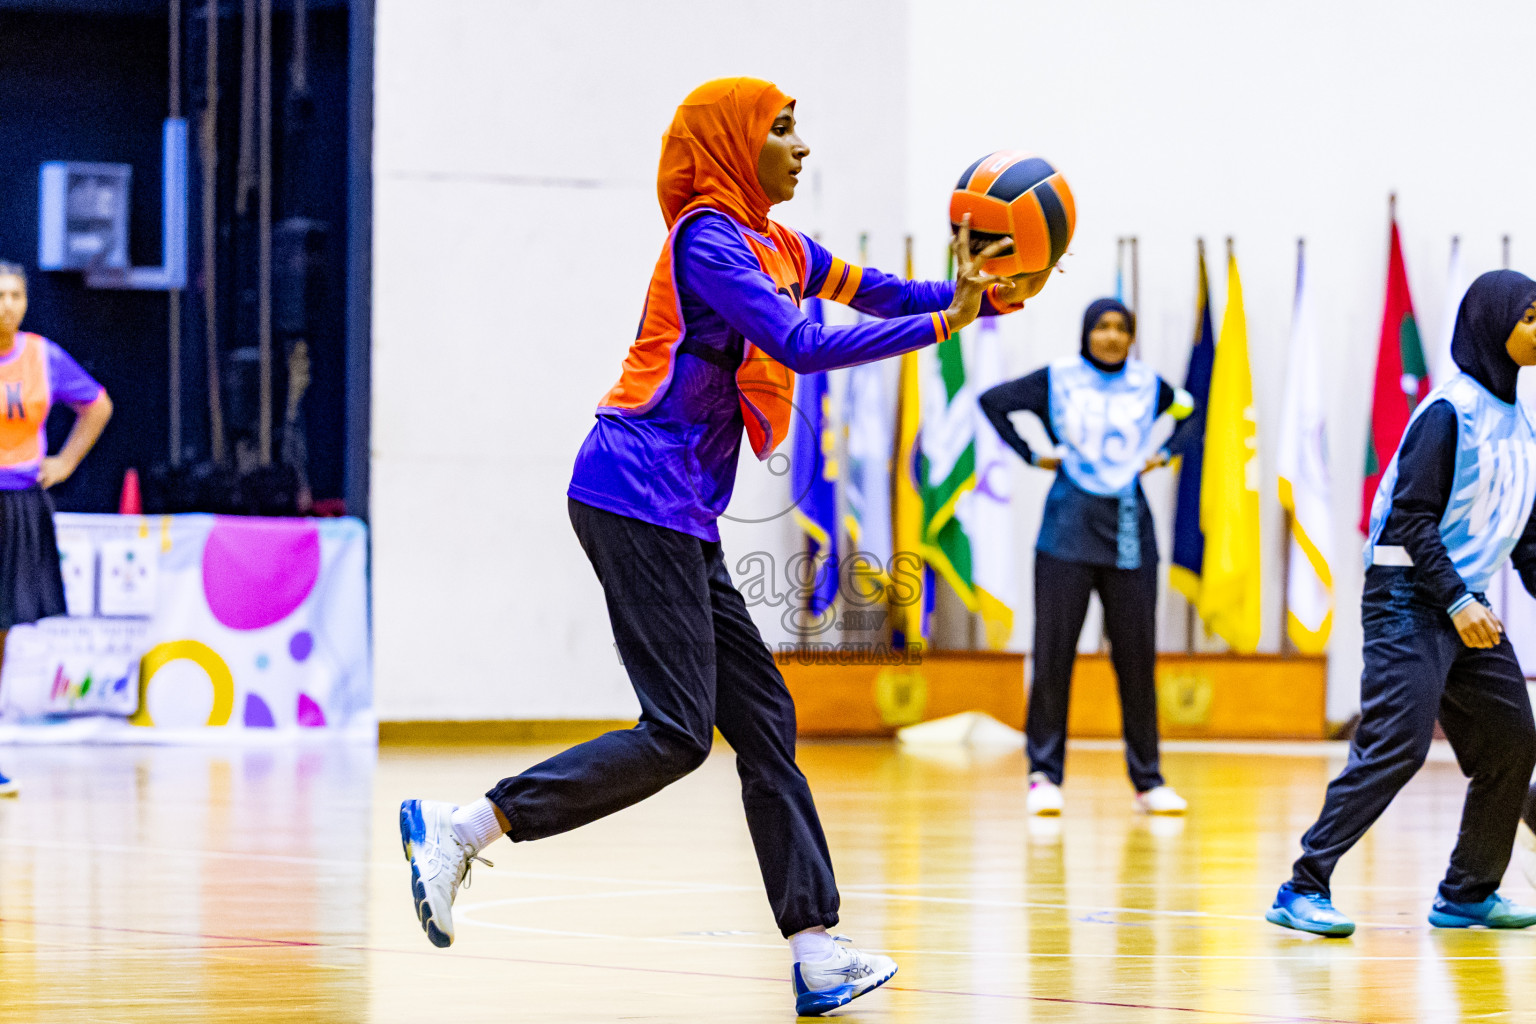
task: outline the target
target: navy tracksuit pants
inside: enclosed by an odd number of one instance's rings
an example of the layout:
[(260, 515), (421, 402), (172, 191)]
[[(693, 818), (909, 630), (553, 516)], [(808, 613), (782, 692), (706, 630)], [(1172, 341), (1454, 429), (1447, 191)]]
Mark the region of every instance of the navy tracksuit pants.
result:
[(1411, 568), (1375, 566), (1366, 571), (1362, 608), (1364, 634), (1361, 719), (1344, 771), (1330, 783), (1321, 816), (1302, 838), (1303, 856), (1295, 862), (1292, 884), (1297, 891), (1327, 894), (1336, 861), (1360, 839), (1426, 759), (1437, 715), (1463, 772), (1470, 778), (1459, 834), (1440, 893), (1447, 901), (1478, 902), (1494, 893), (1506, 869), (1536, 755), (1536, 727), (1525, 681), (1507, 637), (1491, 650), (1465, 647), (1446, 612), (1415, 597)]
[(1035, 627), (1032, 677), (1026, 719), (1026, 753), (1032, 772), (1041, 772), (1059, 786), (1063, 780), (1071, 677), (1091, 593), (1097, 589), (1104, 609), (1104, 625), (1119, 689), (1128, 773), (1138, 793), (1162, 785), (1155, 685), (1157, 574), (1156, 563), (1133, 569), (1105, 567), (1061, 559), (1037, 550), (1035, 564)]
[(568, 831), (641, 801), (699, 767), (709, 753), (716, 726), (735, 751), (747, 821), (772, 909), (783, 935), (837, 922), (840, 902), (828, 848), (807, 781), (795, 763), (796, 715), (792, 699), (724, 564), (721, 545), (571, 500), (568, 507), (575, 531), (602, 584), (617, 647), (643, 710), (636, 727), (608, 733), (569, 749), (497, 785), (486, 795), (507, 816), (513, 841), (535, 840)]

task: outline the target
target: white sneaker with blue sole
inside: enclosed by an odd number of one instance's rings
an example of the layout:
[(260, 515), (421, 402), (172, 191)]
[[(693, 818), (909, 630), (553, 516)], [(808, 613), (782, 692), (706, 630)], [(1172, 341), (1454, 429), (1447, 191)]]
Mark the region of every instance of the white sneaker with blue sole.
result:
[(801, 1016), (818, 1016), (842, 1006), (882, 985), (897, 973), (897, 964), (889, 957), (862, 953), (856, 949), (840, 947), (831, 956), (821, 960), (796, 962), (792, 968), (797, 1013)]
[(400, 806), (400, 830), (403, 849), (411, 868), (411, 888), (416, 916), (433, 946), (444, 948), (452, 944), (454, 937), (452, 906), (459, 886), (468, 887), (471, 863), (475, 859), (490, 866), (490, 862), (473, 854), (459, 839), (452, 826), (451, 817), (456, 805), (440, 801), (406, 800)]

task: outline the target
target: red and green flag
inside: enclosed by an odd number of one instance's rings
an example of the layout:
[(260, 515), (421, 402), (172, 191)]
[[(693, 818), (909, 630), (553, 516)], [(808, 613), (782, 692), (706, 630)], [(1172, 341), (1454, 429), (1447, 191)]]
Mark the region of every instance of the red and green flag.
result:
[(1359, 527), (1362, 534), (1368, 533), (1371, 507), (1382, 473), (1395, 451), (1414, 409), (1429, 391), (1427, 366), (1415, 317), (1401, 249), (1400, 237), (1394, 215), (1391, 224), (1389, 263), (1384, 311), (1380, 335), (1374, 387), (1371, 426), (1367, 441), (1361, 515)]

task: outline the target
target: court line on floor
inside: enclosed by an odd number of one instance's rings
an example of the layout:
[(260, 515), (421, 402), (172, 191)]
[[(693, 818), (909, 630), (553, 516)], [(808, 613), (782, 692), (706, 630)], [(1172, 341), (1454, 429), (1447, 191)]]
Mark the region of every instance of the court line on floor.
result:
[[(403, 871), (401, 860), (382, 861), (371, 859), (344, 860), (250, 851), (209, 850), (191, 847), (157, 847), (141, 845), (41, 839), (7, 839), (7, 846), (21, 848), (57, 849), (214, 859), (265, 861), (275, 863), (395, 872)], [(757, 892), (759, 887), (728, 883), (700, 883), (684, 880), (622, 878), (606, 876), (496, 869), (495, 878), (523, 878), (536, 880), (665, 887), (708, 885), (714, 891)], [(1267, 893), (1272, 887), (1268, 883), (1214, 882), (1149, 882), (1143, 883), (1083, 879), (1065, 883), (1038, 883), (1042, 887), (1100, 888), (1213, 889), (1249, 889)], [(876, 889), (905, 888), (964, 888), (973, 884), (965, 882), (943, 883), (926, 882), (906, 883), (843, 883), (839, 887), (844, 892), (868, 892)], [(1347, 893), (1390, 892), (1423, 892), (1422, 886), (1340, 886), (1335, 890)], [(1039, 904), (1050, 907), (1068, 907), (1063, 904)]]
[[(840, 889), (845, 895), (899, 901), (959, 905), (1001, 909), (1056, 910), (1094, 914), (1113, 913), (1239, 921), (1258, 921), (1262, 914), (1257, 910), (1252, 914), (1219, 914), (1214, 912), (1155, 908), (1135, 908), (1036, 901), (962, 898), (890, 892), (865, 886), (844, 884)], [(345, 868), (366, 867), (375, 871), (401, 872), (399, 863), (383, 863), (371, 860), (347, 861), (253, 852), (203, 850), (189, 847), (170, 848), (48, 840), (17, 840), (11, 846), (44, 848), (93, 850), (103, 852), (185, 856), (218, 859), (252, 860)], [(722, 883), (692, 884), (679, 881), (631, 879), (534, 872), (504, 871), (493, 877), (518, 877), (545, 880), (655, 887), (659, 894), (669, 894), (682, 886), (695, 893), (714, 892), (757, 892), (757, 887)], [(564, 899), (598, 899), (620, 894), (601, 893), (593, 894), (565, 894), (514, 900), (510, 902), (557, 902)], [(1413, 926), (1400, 922), (1357, 921), (1357, 927), (1401, 930)], [(1361, 887), (1345, 891), (1403, 891), (1402, 887)], [(1122, 887), (1117, 883), (1105, 882), (1104, 887)], [(1189, 888), (1207, 888), (1191, 882)], [(1095, 884), (1073, 882), (1073, 886)], [(640, 892), (623, 895), (646, 895)]]
[[(1026, 959), (1173, 960), (1212, 961), (1272, 961), (1276, 959), (1275, 951), (1251, 954), (1230, 954), (1041, 952), (1029, 950), (1001, 953), (994, 951), (926, 949), (870, 946), (870, 951), (896, 955)], [(469, 913), (496, 905), (492, 903), (456, 907), (456, 923), (497, 930), (553, 937), (621, 942), (698, 946), (713, 948), (783, 950), (783, 942), (764, 943), (719, 941), (711, 937), (641, 936), (542, 928), (476, 919)], [(1363, 954), (1349, 957), (1350, 962), (1501, 961), (1536, 960), (1534, 953), (1523, 955), (1476, 955), (1454, 956), (1421, 954), (1407, 955), (1385, 955)], [(1301, 936), (1285, 936), (1275, 932), (1270, 938), (1291, 938), (1299, 942), (1313, 942)], [(1354, 945), (1337, 943), (1327, 947), (1343, 951), (1354, 950)]]
[[(129, 844), (39, 839), (7, 839), (9, 847), (76, 850), (146, 855), (197, 857), (212, 859), (251, 860), (349, 869), (366, 868), (377, 871), (401, 871), (402, 861), (391, 858), (385, 862), (369, 858), (350, 860), (270, 853), (258, 851), (212, 850), (190, 847), (159, 847)], [(758, 887), (729, 883), (699, 883), (687, 880), (645, 879), (501, 869), (497, 869), (494, 877), (644, 886), (708, 885), (720, 891), (756, 892)], [(1197, 890), (1240, 889), (1267, 892), (1274, 887), (1268, 883), (1246, 882), (1125, 882), (1109, 879), (1101, 880), (1081, 879), (1069, 882), (1037, 883), (1037, 887), (1193, 889)], [(973, 886), (972, 882), (854, 883), (841, 882), (842, 891), (901, 888), (963, 888)], [(1424, 887), (1401, 885), (1344, 885), (1336, 888), (1347, 893), (1390, 892), (1423, 892)]]
[[(1089, 914), (1116, 914), (1252, 922), (1263, 920), (1261, 911), (1245, 914), (1224, 914), (1207, 911), (1160, 908), (1140, 908), (1031, 901), (932, 896), (845, 887), (839, 889), (845, 897), (880, 899), (891, 902), (911, 902), (999, 909), (1052, 910)], [(564, 899), (601, 899), (609, 897), (690, 894), (688, 888), (649, 889), (626, 892), (572, 894), (567, 896), (516, 897), (458, 906), (457, 914), (464, 915), (497, 906), (538, 902), (558, 902)], [(1387, 923), (1356, 920), (1357, 927), (1399, 930), (1417, 927), (1404, 922)], [(729, 891), (750, 892), (757, 890), (746, 886), (711, 886), (695, 889), (697, 893)]]
[[(527, 958), (406, 949), (304, 940), (266, 939), (259, 937), (236, 937), (184, 931), (175, 932), (73, 922), (64, 923), (0, 917), (0, 923), (27, 924), (36, 927), (53, 927), (134, 934), (145, 934), (248, 943), (250, 949), (309, 948), (411, 956), (424, 956), (547, 966), (712, 978), (737, 981), (746, 980), (782, 984), (785, 978), (700, 971)], [(1133, 1009), (1238, 1017), (1275, 1024), (1298, 1022), (1305, 1024), (1363, 1024), (1345, 1019), (1290, 1015), (1278, 1015), (1239, 1010), (1224, 1010), (1151, 1004), (1140, 1004), (1041, 996), (922, 988), (887, 985), (888, 990), (916, 994)], [(238, 947), (210, 946), (204, 948), (211, 952)], [(143, 948), (145, 954), (158, 953), (158, 948)]]

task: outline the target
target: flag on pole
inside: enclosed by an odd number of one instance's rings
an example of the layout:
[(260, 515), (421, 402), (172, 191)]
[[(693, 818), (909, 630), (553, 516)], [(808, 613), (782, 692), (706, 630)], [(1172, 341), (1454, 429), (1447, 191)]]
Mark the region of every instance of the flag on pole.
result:
[(910, 352), (900, 357), (893, 509), (893, 554), (888, 570), (892, 583), (889, 592), (892, 617), (893, 644), (898, 647), (923, 640), (923, 621), (922, 498), (918, 482), (918, 430), (920, 419), (918, 353)]
[(1470, 284), (1467, 278), (1461, 251), (1459, 236), (1452, 236), (1451, 251), (1444, 305), (1439, 332), (1434, 340), (1434, 349), (1427, 361), (1432, 384), (1437, 386), (1458, 372), (1451, 355), (1451, 345), (1460, 304)]
[(1383, 471), (1395, 451), (1415, 407), (1427, 394), (1429, 387), (1424, 353), (1416, 323), (1395, 215), (1395, 199), (1391, 219), (1388, 275), (1373, 394), (1371, 425), (1368, 433), (1359, 531), (1368, 535), (1371, 505)]
[(921, 386), (922, 406), (921, 442), (917, 461), (922, 502), (922, 549), (926, 562), (942, 575), (969, 609), (976, 611), (971, 542), (955, 510), (964, 495), (974, 486), (976, 478), (976, 395), (967, 382), (961, 336), (956, 334), (921, 354), (920, 362), (924, 375)]
[(847, 445), (848, 463), (845, 485), (847, 508), (845, 523), (848, 536), (855, 549), (879, 563), (882, 576), (888, 566), (892, 552), (891, 521), (891, 484), (892, 444), (895, 430), (894, 405), (888, 381), (887, 367), (882, 360), (851, 368), (848, 378)]
[[(816, 562), (815, 584), (808, 603), (809, 614), (819, 617), (835, 603), (838, 588), (836, 483), (838, 475), (835, 428), (826, 371), (799, 375), (796, 397), (796, 414), (792, 427), (790, 484), (795, 503), (794, 518), (806, 535), (808, 551)], [(825, 322), (821, 298), (810, 298), (805, 304), (808, 318), (817, 323)]]
[[(977, 402), (973, 402), (975, 442), (975, 487), (961, 500), (957, 513), (971, 542), (973, 561), (973, 587), (978, 611), (983, 621), (989, 649), (1003, 650), (1012, 638), (1017, 594), (1011, 497), (1011, 451), (992, 428)], [(973, 371), (973, 394), (977, 396), (1006, 379), (996, 318), (983, 318), (975, 334), (971, 364)]]
[[(854, 550), (864, 554), (879, 565), (874, 578), (884, 587), (892, 552), (891, 516), (893, 443), (895, 434), (895, 408), (887, 362), (882, 360), (854, 366), (847, 371), (847, 402), (845, 414), (847, 469), (844, 487), (846, 505), (845, 528)], [(867, 235), (860, 235), (860, 265), (868, 264)], [(859, 313), (859, 323), (868, 318)]]
[(1261, 631), (1261, 547), (1259, 505), (1259, 464), (1242, 292), (1237, 263), (1229, 244), (1227, 301), (1212, 368), (1200, 496), (1200, 525), (1205, 538), (1197, 611), (1210, 630), (1223, 638), (1234, 651), (1247, 654), (1256, 651)]
[[(923, 506), (917, 463), (919, 452), (920, 397), (918, 352), (901, 355), (898, 390), (896, 445), (892, 506), (894, 551), (888, 569), (892, 584), (887, 589), (892, 619), (892, 643), (899, 649), (924, 639), (922, 538)], [(912, 242), (909, 235), (906, 245), (906, 277), (912, 278)]]
[(1278, 488), (1280, 503), (1289, 515), (1290, 533), (1288, 545), (1287, 632), (1300, 652), (1315, 655), (1325, 650), (1331, 630), (1333, 607), (1333, 583), (1331, 571), (1332, 533), (1326, 416), (1326, 370), (1316, 319), (1314, 292), (1304, 264), (1304, 248), (1298, 243), (1297, 278), (1285, 389), (1280, 423)]
[(1198, 603), (1201, 581), (1205, 539), (1201, 529), (1200, 515), (1207, 412), (1215, 350), (1215, 341), (1209, 294), (1209, 283), (1202, 241), (1197, 249), (1198, 273), (1197, 301), (1193, 344), (1183, 388), (1194, 398), (1195, 410), (1191, 415), (1199, 419), (1193, 433), (1199, 440), (1191, 444), (1180, 457), (1173, 535), (1173, 547), (1169, 578), (1172, 585), (1192, 604)]

